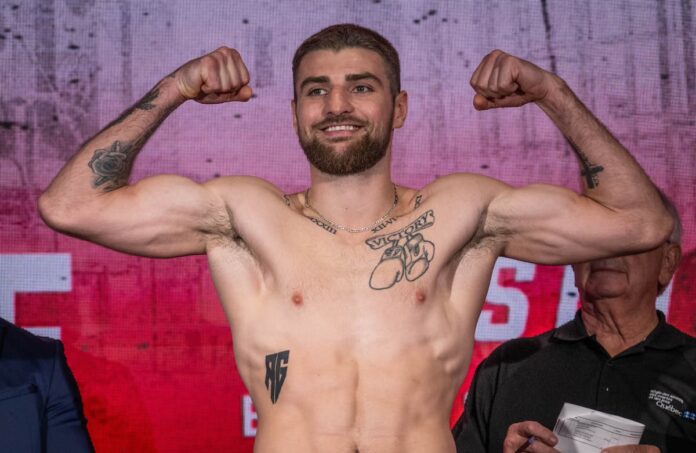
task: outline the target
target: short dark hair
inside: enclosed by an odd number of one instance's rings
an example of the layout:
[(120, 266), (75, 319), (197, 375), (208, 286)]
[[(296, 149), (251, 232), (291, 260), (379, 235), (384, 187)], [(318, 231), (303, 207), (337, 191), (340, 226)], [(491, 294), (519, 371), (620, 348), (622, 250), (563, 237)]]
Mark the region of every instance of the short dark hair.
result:
[(348, 48), (361, 48), (373, 51), (380, 55), (386, 64), (390, 85), (391, 94), (395, 97), (400, 91), (400, 64), (398, 52), (388, 40), (378, 33), (370, 29), (354, 24), (337, 24), (325, 28), (306, 39), (297, 49), (292, 61), (293, 87), (295, 98), (297, 98), (296, 85), (297, 71), (302, 60), (309, 52), (320, 50), (332, 50), (336, 52)]

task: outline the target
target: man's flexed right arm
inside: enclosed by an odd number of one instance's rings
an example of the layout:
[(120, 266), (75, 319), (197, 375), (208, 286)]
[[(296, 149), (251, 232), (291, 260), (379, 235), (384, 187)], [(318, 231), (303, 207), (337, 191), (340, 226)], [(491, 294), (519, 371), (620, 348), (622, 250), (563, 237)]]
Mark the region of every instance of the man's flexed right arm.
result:
[(160, 82), (137, 103), (87, 142), (66, 164), (39, 199), (39, 212), (49, 226), (62, 232), (133, 254), (164, 257), (201, 253), (205, 252), (207, 234), (226, 234), (233, 228), (228, 211), (217, 189), (222, 184), (214, 181), (201, 185), (182, 177), (170, 175), (150, 177), (133, 184), (128, 183), (134, 161), (147, 140), (172, 111), (191, 98), (201, 103), (220, 103), (234, 101), (247, 101), (252, 96), (247, 69), (237, 51), (223, 47), (200, 58), (188, 62)]

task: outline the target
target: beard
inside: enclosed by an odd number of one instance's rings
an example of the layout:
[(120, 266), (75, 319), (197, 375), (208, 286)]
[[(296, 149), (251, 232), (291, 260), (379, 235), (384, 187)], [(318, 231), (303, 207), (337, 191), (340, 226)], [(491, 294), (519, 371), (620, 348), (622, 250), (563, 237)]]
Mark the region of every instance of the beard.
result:
[[(385, 156), (391, 139), (391, 133), (393, 122), (390, 115), (389, 123), (382, 133), (367, 134), (341, 152), (335, 151), (332, 146), (321, 143), (316, 136), (310, 137), (300, 132), (298, 135), (300, 144), (309, 162), (320, 171), (327, 174), (337, 176), (345, 176), (360, 173), (371, 168)], [(346, 121), (364, 126), (364, 122), (343, 116), (334, 118), (329, 121), (325, 121), (314, 127), (314, 129), (319, 129)], [(350, 139), (341, 138), (333, 140), (333, 143), (339, 143)]]

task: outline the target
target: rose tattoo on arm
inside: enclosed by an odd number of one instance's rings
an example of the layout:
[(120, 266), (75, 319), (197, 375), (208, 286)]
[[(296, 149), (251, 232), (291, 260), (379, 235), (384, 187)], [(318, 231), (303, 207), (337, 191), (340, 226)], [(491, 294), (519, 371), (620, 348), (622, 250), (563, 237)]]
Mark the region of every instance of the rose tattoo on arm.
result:
[(97, 149), (88, 164), (95, 176), (93, 183), (94, 188), (102, 186), (106, 191), (116, 189), (126, 184), (129, 176), (133, 159), (133, 147), (125, 143), (116, 140), (109, 149)]

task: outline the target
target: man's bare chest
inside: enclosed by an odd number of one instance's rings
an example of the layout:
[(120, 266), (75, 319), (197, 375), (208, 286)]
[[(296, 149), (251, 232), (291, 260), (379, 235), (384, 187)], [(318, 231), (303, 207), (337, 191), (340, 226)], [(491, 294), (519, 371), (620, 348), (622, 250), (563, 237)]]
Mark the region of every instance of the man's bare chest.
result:
[(447, 242), (440, 237), (433, 210), (427, 210), (409, 219), (389, 219), (372, 231), (357, 235), (334, 231), (325, 225), (319, 225), (315, 219), (301, 217), (288, 219), (283, 236), (277, 234), (264, 238), (251, 238), (250, 248), (262, 272), (262, 278), (272, 291), (285, 292), (305, 292), (312, 288), (319, 292), (362, 293), (361, 297), (386, 297), (385, 293), (411, 291), (431, 285), (447, 259)]

